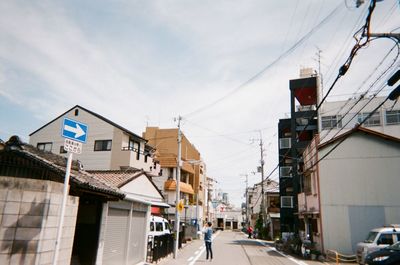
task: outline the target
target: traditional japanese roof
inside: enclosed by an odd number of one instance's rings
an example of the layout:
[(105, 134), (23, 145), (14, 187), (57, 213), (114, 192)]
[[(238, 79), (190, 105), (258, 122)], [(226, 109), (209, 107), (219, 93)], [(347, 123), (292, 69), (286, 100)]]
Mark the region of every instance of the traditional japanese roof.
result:
[(90, 174), (112, 186), (116, 188), (120, 188), (135, 179), (143, 175), (147, 178), (154, 187), (157, 190), (161, 197), (163, 197), (163, 196), (157, 187), (146, 172), (142, 170), (132, 169), (128, 169), (126, 170), (92, 170), (88, 171)]
[[(0, 175), (5, 176), (9, 176), (33, 178), (56, 181), (57, 182), (64, 182), (67, 162), (67, 158), (49, 152), (40, 150), (28, 144), (22, 143), (17, 136), (13, 136), (6, 144), (4, 150), (0, 150)], [(124, 193), (116, 188), (99, 179), (87, 172), (80, 169), (80, 165), (78, 161), (73, 161), (72, 164), (70, 174), (70, 182), (71, 190), (80, 191), (86, 191), (107, 197), (110, 197), (116, 199), (121, 199), (125, 197)], [(12, 168), (15, 170), (8, 170)]]
[(141, 140), (147, 142), (147, 140), (134, 133), (127, 129), (119, 125), (104, 117), (100, 115), (81, 106), (77, 105), (73, 107), (60, 115), (33, 132), (28, 136), (30, 136), (34, 134), (53, 122), (61, 117), (62, 117), (72, 110), (78, 108), (83, 110), (100, 119), (110, 124), (111, 125), (120, 129), (133, 137)]
[(373, 136), (390, 141), (400, 143), (400, 138), (395, 137), (385, 134), (360, 126), (356, 126), (356, 127), (350, 130), (319, 145), (318, 144), (318, 149), (322, 149), (326, 147), (335, 142), (346, 139), (346, 138), (355, 133), (358, 132), (364, 133), (368, 135)]

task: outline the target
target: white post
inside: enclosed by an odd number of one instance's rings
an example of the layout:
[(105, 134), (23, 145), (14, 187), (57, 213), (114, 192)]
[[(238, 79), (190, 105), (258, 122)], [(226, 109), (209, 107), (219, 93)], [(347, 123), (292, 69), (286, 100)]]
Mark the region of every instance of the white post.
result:
[(177, 253), (179, 245), (179, 235), (180, 221), (180, 217), (178, 207), (179, 202), (180, 204), (180, 186), (181, 166), (181, 131), (180, 124), (181, 118), (179, 115), (178, 120), (178, 143), (177, 162), (176, 183), (176, 193), (175, 214), (175, 229), (176, 233), (174, 250), (174, 254), (173, 256), (175, 260), (177, 257)]
[(55, 244), (55, 252), (53, 258), (53, 265), (56, 265), (57, 263), (58, 258), (59, 254), (59, 250), (61, 243), (61, 239), (64, 222), (64, 219), (66, 204), (68, 196), (68, 191), (70, 175), (72, 160), (72, 156), (73, 156), (71, 152), (69, 152), (66, 168), (65, 178), (64, 183), (63, 196), (61, 208), (60, 212), (60, 216), (57, 233), (57, 238)]

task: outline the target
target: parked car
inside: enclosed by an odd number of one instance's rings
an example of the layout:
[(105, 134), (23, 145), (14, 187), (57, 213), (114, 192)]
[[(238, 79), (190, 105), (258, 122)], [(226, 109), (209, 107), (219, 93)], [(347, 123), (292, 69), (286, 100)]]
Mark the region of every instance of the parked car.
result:
[(166, 234), (171, 234), (171, 229), (168, 220), (159, 216), (153, 216), (153, 214), (150, 218), (149, 226), (148, 241), (149, 246), (153, 247), (154, 242), (153, 240), (154, 236), (160, 236)]
[(369, 265), (396, 265), (400, 264), (400, 242), (398, 242), (390, 246), (374, 252), (370, 254), (367, 255), (365, 259), (365, 263)]
[(357, 251), (356, 256), (358, 264), (365, 264), (365, 259), (367, 255), (371, 253), (387, 247), (399, 241), (400, 241), (400, 225), (392, 225), (379, 228), (372, 229), (369, 233), (367, 237), (364, 241), (357, 244)]

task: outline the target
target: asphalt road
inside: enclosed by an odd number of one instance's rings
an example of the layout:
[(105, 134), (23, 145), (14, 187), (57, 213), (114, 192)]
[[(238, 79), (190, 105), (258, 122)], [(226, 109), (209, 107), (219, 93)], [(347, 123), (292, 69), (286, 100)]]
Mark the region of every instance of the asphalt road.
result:
[(184, 265), (207, 264), (224, 265), (228, 264), (237, 265), (278, 265), (282, 264), (293, 265), (309, 265), (313, 263), (323, 264), (318, 262), (305, 261), (299, 260), (276, 251), (274, 247), (269, 242), (252, 239), (248, 239), (245, 234), (241, 232), (223, 231), (214, 234), (213, 247), (214, 258), (211, 262), (206, 260), (206, 254), (203, 240), (196, 240), (186, 245), (183, 249), (179, 250), (176, 260), (171, 256), (170, 256), (160, 261), (158, 264), (163, 265)]

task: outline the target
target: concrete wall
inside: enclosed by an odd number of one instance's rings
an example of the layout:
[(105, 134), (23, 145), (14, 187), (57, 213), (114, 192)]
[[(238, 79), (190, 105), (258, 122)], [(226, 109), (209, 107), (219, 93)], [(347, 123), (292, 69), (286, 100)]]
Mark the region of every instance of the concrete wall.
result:
[[(400, 180), (399, 176), (400, 168), (399, 158), (400, 154), (400, 144), (378, 138), (365, 135), (357, 132), (344, 141), (341, 145), (319, 164), (320, 170), (320, 188), (322, 225), (325, 250), (333, 249), (345, 254), (355, 253), (355, 247), (356, 243), (364, 240), (368, 232), (372, 228), (392, 223), (400, 223), (400, 194), (398, 190), (400, 186)], [(319, 157), (323, 156), (329, 151), (330, 146), (321, 151)]]
[[(40, 265), (51, 264), (53, 258), (59, 218), (59, 210), (61, 206), (62, 196), (63, 184), (50, 181), (17, 178), (0, 176), (0, 264), (4, 265), (19, 264), (36, 264)], [(78, 197), (69, 196), (66, 208), (64, 226), (60, 247), (59, 260), (58, 264), (70, 264), (74, 237), (77, 212), (79, 201)]]

